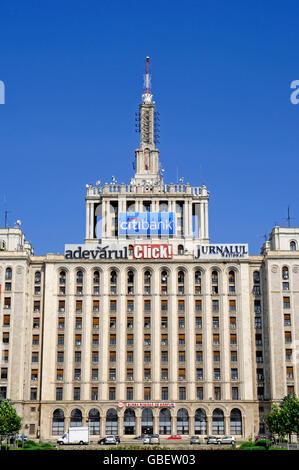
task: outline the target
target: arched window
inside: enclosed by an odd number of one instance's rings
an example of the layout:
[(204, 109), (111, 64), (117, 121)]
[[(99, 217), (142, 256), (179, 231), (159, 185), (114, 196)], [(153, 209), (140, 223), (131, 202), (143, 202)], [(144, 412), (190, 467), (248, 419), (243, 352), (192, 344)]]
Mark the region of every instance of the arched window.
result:
[(73, 409), (71, 413), (71, 417), (70, 426), (73, 427), (81, 427), (82, 425), (82, 414), (81, 410), (77, 409)]
[(53, 412), (52, 425), (52, 435), (62, 435), (64, 432), (64, 414), (63, 410), (59, 409), (57, 409)]
[(153, 432), (153, 414), (151, 409), (149, 408), (147, 408), (142, 411), (142, 413), (141, 432), (145, 434), (152, 434)]
[(232, 269), (229, 273), (229, 280), (228, 278), (229, 286), (229, 293), (235, 293), (235, 273)]
[(179, 409), (177, 415), (177, 430), (178, 434), (189, 434), (189, 417), (188, 412), (187, 410), (182, 408), (183, 409)]
[(100, 274), (98, 270), (96, 270), (95, 272), (94, 270), (93, 277), (93, 283), (95, 284), (99, 284), (100, 282)]
[(117, 293), (117, 272), (114, 270), (113, 269), (110, 273), (110, 294), (112, 294), (112, 295)]
[(77, 276), (76, 280), (77, 284), (83, 284), (83, 272), (80, 270), (77, 271)]
[(168, 275), (167, 271), (162, 271), (161, 274), (161, 293), (163, 294), (167, 294)]
[(151, 272), (149, 271), (145, 271), (144, 276), (144, 293), (146, 294), (150, 294), (151, 292)]
[(36, 271), (35, 274), (35, 284), (39, 284), (41, 281), (41, 273), (40, 271)]
[(133, 409), (126, 409), (124, 413), (124, 434), (130, 435), (135, 434), (135, 428), (136, 422), (135, 413)]
[(196, 270), (194, 276), (195, 290), (195, 294), (201, 294), (201, 272), (200, 270)]
[(159, 415), (159, 434), (164, 435), (171, 434), (171, 417), (170, 410), (166, 408), (162, 408)]
[(290, 244), (290, 250), (292, 251), (296, 251), (297, 248), (296, 243), (295, 241), (291, 241)]
[(117, 435), (118, 433), (118, 418), (117, 411), (114, 409), (111, 408), (107, 411), (106, 416), (106, 434), (109, 435)]
[(212, 284), (212, 294), (216, 294), (220, 293), (218, 291), (218, 273), (215, 269), (212, 273), (212, 278), (211, 276)]
[(284, 266), (282, 269), (282, 278), (285, 280), (289, 279), (289, 271), (288, 267)]
[(178, 274), (178, 294), (184, 295), (184, 277), (185, 279), (184, 271), (179, 271)]
[(89, 434), (92, 435), (99, 435), (100, 433), (100, 414), (98, 410), (94, 408), (89, 411), (88, 420)]
[(203, 435), (207, 433), (207, 418), (206, 413), (204, 409), (203, 409), (200, 408), (196, 410), (195, 415), (195, 434), (198, 434)]
[(184, 246), (182, 245), (178, 245), (178, 255), (184, 255)]
[(12, 280), (12, 268), (8, 267), (9, 268), (6, 268), (5, 276), (5, 280), (9, 281)]
[(254, 271), (253, 274), (253, 280), (254, 284), (259, 284), (260, 282), (260, 272), (258, 271)]
[(63, 269), (61, 272), (60, 270), (59, 277), (59, 283), (61, 284), (65, 284), (66, 282), (66, 273)]
[(242, 415), (240, 410), (238, 409), (233, 409), (230, 414), (230, 433), (233, 435), (242, 435)]
[(219, 435), (224, 434), (224, 415), (222, 410), (218, 408), (213, 411), (212, 420), (212, 432), (213, 434), (217, 434)]
[(131, 269), (127, 274), (127, 290), (129, 295), (133, 295), (134, 293), (134, 273)]

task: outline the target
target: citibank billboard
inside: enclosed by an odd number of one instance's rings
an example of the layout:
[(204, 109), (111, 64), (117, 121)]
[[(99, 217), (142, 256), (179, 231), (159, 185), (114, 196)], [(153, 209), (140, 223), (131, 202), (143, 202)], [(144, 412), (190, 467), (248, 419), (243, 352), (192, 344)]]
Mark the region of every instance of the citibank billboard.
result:
[(147, 235), (153, 236), (158, 235), (175, 235), (176, 231), (175, 220), (175, 213), (171, 212), (120, 212), (118, 222), (119, 235), (126, 235), (130, 236)]

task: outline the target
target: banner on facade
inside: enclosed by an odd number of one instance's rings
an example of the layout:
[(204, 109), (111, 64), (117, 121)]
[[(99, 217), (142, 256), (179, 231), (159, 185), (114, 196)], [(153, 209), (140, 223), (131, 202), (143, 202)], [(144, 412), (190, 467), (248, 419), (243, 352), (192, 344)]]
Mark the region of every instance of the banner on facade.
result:
[(204, 244), (202, 245), (196, 245), (194, 249), (194, 259), (202, 259), (237, 258), (248, 258), (248, 244)]

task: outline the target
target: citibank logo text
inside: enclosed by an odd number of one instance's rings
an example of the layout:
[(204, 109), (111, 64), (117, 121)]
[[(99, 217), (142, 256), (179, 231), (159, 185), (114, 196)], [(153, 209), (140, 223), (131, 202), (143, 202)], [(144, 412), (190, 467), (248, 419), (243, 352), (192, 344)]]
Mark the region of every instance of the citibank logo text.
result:
[(137, 235), (174, 235), (176, 231), (175, 222), (175, 213), (171, 212), (139, 212), (135, 213), (131, 212), (120, 212), (118, 226), (120, 235), (136, 236)]

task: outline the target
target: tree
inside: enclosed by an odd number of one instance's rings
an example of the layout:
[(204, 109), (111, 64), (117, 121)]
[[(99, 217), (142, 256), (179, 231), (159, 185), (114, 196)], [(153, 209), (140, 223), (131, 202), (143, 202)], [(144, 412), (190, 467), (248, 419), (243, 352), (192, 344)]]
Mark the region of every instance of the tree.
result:
[(18, 433), (21, 427), (21, 418), (17, 414), (15, 409), (8, 400), (5, 400), (0, 403), (0, 445), (2, 440), (11, 436), (13, 436)]
[(265, 417), (265, 421), (267, 429), (274, 434), (278, 434), (280, 438), (289, 435), (289, 439), (292, 434), (299, 434), (299, 401), (295, 394), (291, 394), (291, 395), (284, 397), (282, 401), (279, 406), (275, 403), (272, 407), (272, 411)]

